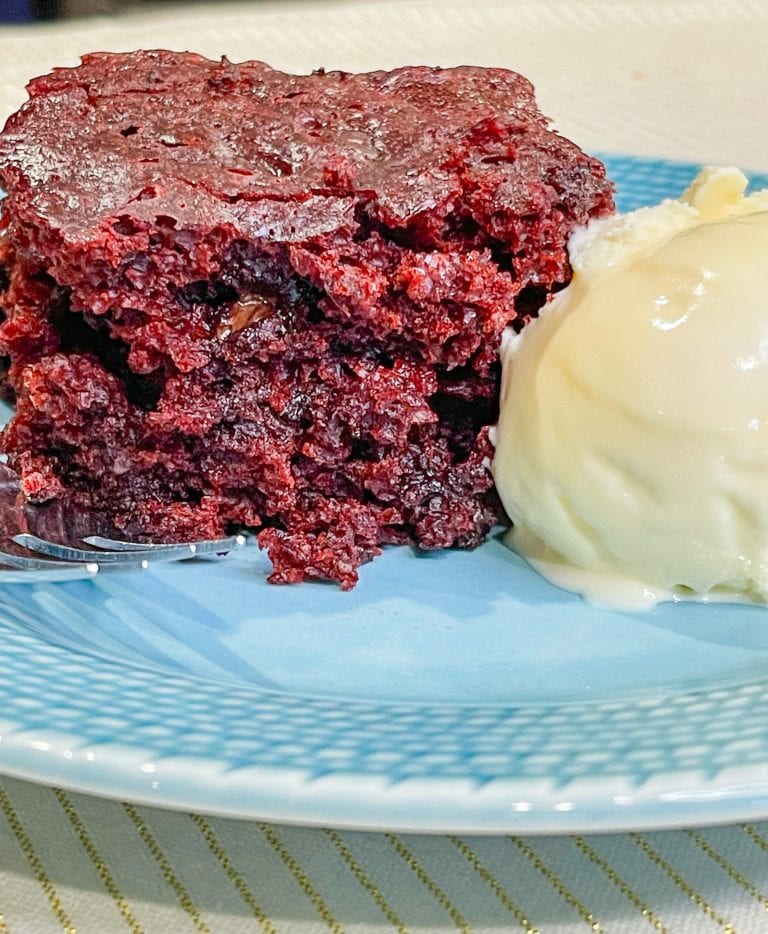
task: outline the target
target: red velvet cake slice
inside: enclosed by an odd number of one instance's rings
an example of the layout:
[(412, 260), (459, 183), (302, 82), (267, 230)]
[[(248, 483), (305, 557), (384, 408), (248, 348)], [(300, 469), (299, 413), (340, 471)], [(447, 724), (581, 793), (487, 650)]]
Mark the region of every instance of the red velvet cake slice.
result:
[(572, 228), (612, 209), (612, 191), (601, 164), (549, 129), (526, 78), (502, 69), (409, 67), (388, 73), (287, 75), (260, 63), (213, 62), (196, 55), (154, 51), (86, 56), (78, 68), (60, 69), (29, 84), (30, 100), (8, 122), (0, 138), (0, 182), (8, 195), (2, 203), (1, 351), (8, 355), (17, 413), (3, 434), (3, 447), (33, 502), (60, 497), (109, 514), (126, 533), (167, 540), (216, 537), (238, 526), (255, 530), (272, 558), (276, 583), (319, 577), (352, 587), (359, 567), (386, 543), (412, 543), (423, 549), (476, 545), (495, 520), (487, 429), (496, 417), (499, 337), (510, 321), (521, 324), (571, 277), (565, 245)]

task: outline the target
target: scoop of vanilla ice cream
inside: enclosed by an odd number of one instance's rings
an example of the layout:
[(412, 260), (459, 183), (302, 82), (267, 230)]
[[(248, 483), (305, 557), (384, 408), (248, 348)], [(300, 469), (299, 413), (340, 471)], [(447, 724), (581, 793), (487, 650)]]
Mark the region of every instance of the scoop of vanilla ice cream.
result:
[(705, 168), (680, 200), (594, 222), (574, 235), (570, 244), (573, 280), (519, 336), (507, 336), (502, 347), (503, 382), (493, 473), (501, 499), (514, 524), (510, 537), (512, 546), (556, 583), (604, 605), (639, 607), (682, 597), (768, 600), (768, 191), (745, 197), (746, 178), (735, 169)]

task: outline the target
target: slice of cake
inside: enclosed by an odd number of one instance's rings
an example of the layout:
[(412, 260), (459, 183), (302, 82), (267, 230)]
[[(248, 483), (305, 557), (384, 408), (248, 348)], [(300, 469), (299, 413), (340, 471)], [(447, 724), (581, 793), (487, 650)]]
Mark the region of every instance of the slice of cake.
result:
[(30, 100), (8, 122), (0, 138), (0, 182), (3, 188), (0, 351), (8, 355), (17, 413), (3, 434), (3, 447), (33, 502), (60, 497), (109, 514), (128, 534), (166, 540), (217, 537), (238, 526), (255, 530), (272, 558), (276, 583), (319, 577), (352, 587), (359, 566), (387, 543), (412, 543), (423, 549), (476, 545), (496, 518), (486, 431), (497, 415), (498, 341), (505, 325), (524, 321), (571, 277), (565, 245), (572, 228), (612, 209), (612, 188), (601, 164), (549, 129), (526, 78), (502, 69), (410, 67), (388, 73), (287, 75), (260, 63), (214, 62), (193, 54), (156, 51), (86, 56), (78, 68), (59, 69), (30, 83)]

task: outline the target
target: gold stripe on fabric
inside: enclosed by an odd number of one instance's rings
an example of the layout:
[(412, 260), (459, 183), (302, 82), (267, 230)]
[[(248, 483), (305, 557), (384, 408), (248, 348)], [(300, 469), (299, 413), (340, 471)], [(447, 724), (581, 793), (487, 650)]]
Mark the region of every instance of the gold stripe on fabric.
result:
[(368, 876), (340, 835), (332, 829), (324, 829), (323, 832), (333, 845), (346, 865), (360, 885), (364, 888), (387, 920), (399, 934), (408, 934), (408, 929), (395, 912), (380, 890)]
[(768, 853), (768, 840), (753, 826), (749, 824), (741, 824), (740, 827), (762, 851)]
[(687, 830), (686, 834), (715, 862), (719, 865), (729, 878), (745, 890), (768, 911), (768, 897), (764, 894), (743, 875), (740, 871), (715, 849), (709, 841), (699, 832)]
[(0, 914), (0, 934), (10, 934), (10, 930), (5, 919), (4, 915)]
[(185, 911), (200, 934), (211, 934), (210, 930), (203, 920), (201, 914), (186, 889), (176, 875), (170, 863), (135, 806), (124, 801), (122, 806), (133, 824), (140, 838), (155, 861), (165, 881), (173, 890), (177, 896), (181, 908)]
[(397, 835), (390, 833), (385, 833), (385, 837), (397, 853), (437, 902), (453, 921), (457, 929), (464, 934), (471, 934), (471, 929), (468, 923), (458, 909), (451, 901), (446, 894), (428, 874), (416, 857)]
[(449, 834), (448, 839), (456, 846), (459, 851), (488, 886), (499, 901), (509, 912), (527, 934), (540, 934), (537, 928), (533, 927), (521, 908), (516, 904), (501, 884), (481, 861), (477, 855), (462, 838)]
[(334, 917), (321, 895), (314, 886), (304, 871), (279, 837), (274, 828), (264, 822), (258, 822), (257, 826), (285, 866), (289, 870), (328, 928), (336, 934), (344, 934), (344, 929)]
[(47, 898), (54, 915), (66, 934), (76, 934), (76, 928), (64, 909), (57, 891), (47, 874), (41, 860), (37, 854), (31, 839), (26, 832), (4, 789), (0, 788), (0, 808), (32, 870), (35, 878), (41, 886)]
[(62, 789), (53, 788), (52, 792), (61, 806), (80, 842), (95, 868), (106, 890), (114, 901), (118, 910), (133, 934), (143, 934), (143, 929), (133, 914), (127, 902), (115, 882), (106, 864), (97, 849), (71, 799)]
[(728, 934), (735, 934), (735, 929), (732, 923), (724, 919), (687, 881), (640, 833), (632, 832), (627, 835), (652, 862), (666, 874), (680, 890), (684, 892), (695, 905), (707, 916), (722, 928)]
[(582, 836), (572, 836), (571, 840), (587, 859), (594, 863), (624, 896), (633, 905), (639, 910), (643, 918), (660, 934), (668, 934), (667, 929), (660, 919), (652, 910), (616, 871), (613, 867), (592, 848)]
[(246, 905), (250, 908), (253, 915), (258, 921), (265, 934), (277, 934), (276, 929), (267, 914), (258, 902), (248, 885), (232, 863), (228, 855), (216, 836), (214, 830), (203, 816), (191, 813), (190, 818), (197, 827), (211, 852), (216, 858), (227, 876)]
[(605, 934), (604, 930), (591, 912), (584, 905), (568, 888), (565, 884), (532, 847), (521, 838), (516, 836), (507, 837), (527, 859), (531, 864), (550, 884), (564, 900), (590, 927), (594, 934)]

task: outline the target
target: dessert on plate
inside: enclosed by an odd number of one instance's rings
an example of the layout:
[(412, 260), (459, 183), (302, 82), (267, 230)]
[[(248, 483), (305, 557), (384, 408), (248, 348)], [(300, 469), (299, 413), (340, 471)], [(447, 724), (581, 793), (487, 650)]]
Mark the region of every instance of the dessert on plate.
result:
[(217, 537), (235, 528), (254, 529), (271, 556), (275, 583), (317, 578), (353, 586), (359, 566), (388, 543), (411, 543), (423, 549), (476, 545), (496, 519), (487, 430), (497, 417), (499, 339), (506, 326), (521, 327), (572, 275), (565, 246), (573, 229), (612, 210), (612, 189), (601, 164), (549, 128), (526, 79), (506, 69), (409, 67), (387, 73), (287, 75), (258, 62), (234, 64), (185, 53), (88, 54), (79, 67), (55, 70), (29, 84), (29, 99), (0, 134), (0, 185), (8, 193), (2, 204), (0, 303), (6, 315), (0, 334), (17, 409), (1, 441), (30, 501), (64, 500), (109, 514), (127, 534), (165, 540)]

